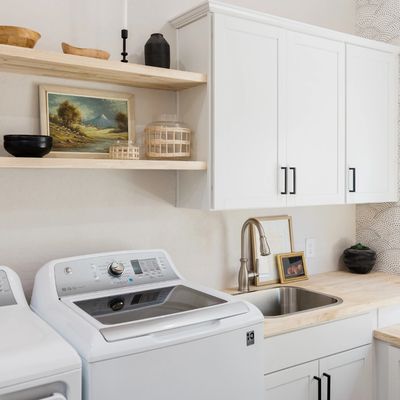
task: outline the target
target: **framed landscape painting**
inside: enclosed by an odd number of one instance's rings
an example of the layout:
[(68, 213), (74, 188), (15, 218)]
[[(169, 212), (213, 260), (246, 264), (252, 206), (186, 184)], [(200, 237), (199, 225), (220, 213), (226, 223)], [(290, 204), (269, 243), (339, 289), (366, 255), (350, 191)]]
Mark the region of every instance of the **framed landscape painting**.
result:
[(104, 158), (108, 157), (109, 147), (117, 140), (135, 140), (134, 121), (134, 98), (132, 94), (66, 87), (62, 86), (40, 86), (40, 105), (42, 134), (53, 136), (53, 146), (51, 155), (56, 156), (73, 157)]

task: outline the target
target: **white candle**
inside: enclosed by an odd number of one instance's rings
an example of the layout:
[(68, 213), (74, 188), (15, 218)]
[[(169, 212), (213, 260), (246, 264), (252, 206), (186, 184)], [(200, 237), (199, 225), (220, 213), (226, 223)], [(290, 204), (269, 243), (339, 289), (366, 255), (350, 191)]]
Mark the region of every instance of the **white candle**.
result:
[(123, 16), (124, 26), (123, 24), (123, 29), (128, 29), (128, 0), (124, 0), (124, 5)]

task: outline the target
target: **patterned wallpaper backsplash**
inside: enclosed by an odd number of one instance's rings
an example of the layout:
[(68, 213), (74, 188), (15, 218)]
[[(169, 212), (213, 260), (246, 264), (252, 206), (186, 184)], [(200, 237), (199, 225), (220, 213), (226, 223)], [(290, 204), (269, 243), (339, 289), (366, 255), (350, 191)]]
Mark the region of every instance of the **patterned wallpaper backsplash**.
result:
[[(370, 204), (357, 206), (357, 241), (369, 246), (377, 252), (377, 263), (374, 269), (376, 270), (400, 274), (400, 202), (398, 203)], [(400, 43), (400, 0), (356, 0), (357, 13), (356, 18), (356, 33), (361, 36), (376, 40), (393, 43), (399, 45)]]
[(400, 0), (356, 0), (356, 33), (361, 36), (371, 39), (394, 43), (396, 40), (399, 41), (400, 33)]

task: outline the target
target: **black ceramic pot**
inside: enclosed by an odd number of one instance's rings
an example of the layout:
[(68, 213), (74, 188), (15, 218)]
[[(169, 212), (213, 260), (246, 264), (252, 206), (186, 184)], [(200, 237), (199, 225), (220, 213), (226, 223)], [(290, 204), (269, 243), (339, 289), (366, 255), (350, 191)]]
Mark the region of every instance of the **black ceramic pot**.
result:
[(145, 45), (145, 64), (149, 66), (159, 67), (166, 68), (170, 68), (170, 47), (168, 43), (161, 33), (153, 33)]
[(376, 252), (365, 246), (359, 244), (349, 248), (344, 251), (343, 255), (343, 259), (344, 263), (351, 272), (361, 274), (366, 274), (370, 272), (374, 266), (376, 261)]
[(25, 135), (14, 134), (10, 135), (4, 135), (4, 147), (6, 151), (16, 157), (42, 157), (50, 152), (52, 147), (53, 139), (51, 136), (39, 135)]

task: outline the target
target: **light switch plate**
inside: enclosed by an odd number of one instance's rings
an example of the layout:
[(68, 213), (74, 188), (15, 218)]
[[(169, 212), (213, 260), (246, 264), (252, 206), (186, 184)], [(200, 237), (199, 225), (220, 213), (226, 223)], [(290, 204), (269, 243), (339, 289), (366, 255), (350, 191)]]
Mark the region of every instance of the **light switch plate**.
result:
[(305, 256), (308, 258), (314, 258), (316, 255), (316, 239), (312, 238), (308, 238), (307, 240), (306, 238), (305, 249)]

